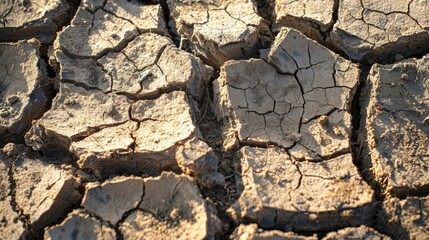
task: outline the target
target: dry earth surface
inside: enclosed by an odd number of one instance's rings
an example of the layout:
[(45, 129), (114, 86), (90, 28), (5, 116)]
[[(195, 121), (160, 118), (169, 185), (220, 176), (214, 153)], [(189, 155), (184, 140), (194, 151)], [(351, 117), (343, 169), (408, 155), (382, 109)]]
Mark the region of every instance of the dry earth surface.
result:
[(0, 3), (0, 239), (309, 239), (426, 239), (429, 235), (429, 2), (425, 0), (382, 1), (378, 0), (203, 0), (7, 0)]

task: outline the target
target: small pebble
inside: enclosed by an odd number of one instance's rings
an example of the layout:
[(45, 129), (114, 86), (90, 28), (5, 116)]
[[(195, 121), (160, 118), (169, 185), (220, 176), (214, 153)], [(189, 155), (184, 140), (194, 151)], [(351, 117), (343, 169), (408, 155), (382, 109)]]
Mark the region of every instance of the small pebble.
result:
[(18, 96), (14, 95), (13, 96), (9, 96), (7, 100), (8, 104), (11, 105), (15, 103), (19, 99)]

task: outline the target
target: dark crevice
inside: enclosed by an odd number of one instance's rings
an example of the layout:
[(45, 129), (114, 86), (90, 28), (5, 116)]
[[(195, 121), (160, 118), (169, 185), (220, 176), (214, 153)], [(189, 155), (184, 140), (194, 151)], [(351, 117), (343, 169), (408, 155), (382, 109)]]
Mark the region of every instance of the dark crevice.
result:
[[(204, 198), (209, 198), (213, 203), (217, 211), (217, 214), (221, 221), (221, 229), (219, 239), (228, 239), (237, 225), (227, 212), (227, 210), (238, 198), (238, 193), (235, 178), (234, 160), (236, 159), (235, 150), (226, 151), (222, 148), (223, 144), (222, 127), (222, 123), (214, 113), (213, 109), (214, 105), (213, 100), (214, 93), (212, 84), (210, 84), (206, 89), (206, 94), (199, 107), (200, 109), (196, 114), (196, 122), (202, 134), (203, 139), (213, 150), (215, 154), (219, 159), (219, 172), (225, 176), (225, 184), (223, 187), (199, 188)], [(213, 80), (219, 77), (219, 70), (215, 71), (212, 77)]]
[(18, 218), (24, 225), (25, 230), (28, 232), (25, 233), (25, 239), (35, 239), (37, 235), (31, 223), (29, 216), (25, 215), (23, 211), (17, 203), (16, 200), (16, 183), (14, 178), (14, 174), (15, 162), (21, 157), (17, 156), (12, 159), (12, 161), (8, 171), (10, 187), (10, 192), (9, 196), (11, 197), (11, 201), (10, 202), (13, 210), (18, 214)]
[(167, 30), (173, 41), (177, 48), (178, 47), (179, 49), (180, 43), (180, 36), (178, 36), (172, 28), (170, 24), (172, 22), (170, 18), (170, 10), (168, 5), (167, 0), (159, 0), (159, 2), (160, 2), (163, 14), (163, 18), (165, 22)]

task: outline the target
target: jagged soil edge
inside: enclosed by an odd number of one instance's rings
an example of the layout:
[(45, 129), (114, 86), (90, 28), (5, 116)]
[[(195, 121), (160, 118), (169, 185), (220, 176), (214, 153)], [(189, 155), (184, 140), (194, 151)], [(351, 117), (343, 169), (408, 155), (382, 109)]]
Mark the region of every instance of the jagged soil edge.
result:
[(369, 168), (362, 163), (365, 152), (364, 150), (366, 142), (362, 139), (363, 133), (362, 118), (362, 111), (366, 109), (366, 104), (369, 99), (363, 99), (367, 97), (364, 92), (368, 77), (370, 73), (371, 65), (360, 65), (361, 72), (359, 84), (353, 98), (351, 111), (352, 117), (352, 136), (351, 140), (353, 161), (362, 179), (374, 190), (376, 203), (375, 204), (375, 209), (373, 217), (373, 224), (369, 226), (386, 235), (395, 240), (394, 236), (391, 236), (382, 229), (378, 228), (377, 221), (378, 221), (378, 217), (382, 210), (382, 206), (386, 196), (380, 183), (376, 181), (372, 172)]

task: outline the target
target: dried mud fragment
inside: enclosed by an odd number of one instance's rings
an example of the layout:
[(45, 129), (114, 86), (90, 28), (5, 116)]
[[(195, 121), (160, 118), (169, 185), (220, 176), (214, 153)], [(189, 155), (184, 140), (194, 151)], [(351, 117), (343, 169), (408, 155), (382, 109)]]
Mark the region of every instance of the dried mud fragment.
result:
[[(278, 35), (269, 52), (267, 62), (257, 59), (227, 62), (221, 69), (220, 77), (213, 84), (215, 93), (216, 115), (225, 120), (224, 147), (229, 148), (236, 146), (236, 140), (243, 144), (260, 145), (274, 144), (287, 148), (294, 146), (291, 152), (298, 159), (316, 160), (325, 159), (331, 156), (350, 152), (351, 120), (350, 109), (353, 95), (357, 86), (360, 72), (356, 65), (340, 57), (324, 47), (309, 39), (296, 30), (284, 28)], [(302, 148), (306, 153), (302, 154)]]
[(359, 139), (362, 151), (360, 157), (365, 168), (370, 170), (373, 179), (389, 193), (397, 196), (404, 197), (410, 195), (428, 194), (429, 178), (429, 167), (428, 163), (429, 157), (429, 82), (429, 55), (419, 59), (408, 59), (392, 65), (373, 65), (361, 99), (363, 103), (361, 125), (362, 130)]
[(416, 197), (408, 197), (406, 200), (400, 200), (395, 198), (391, 198), (385, 201), (379, 217), (378, 227), (397, 239), (425, 239), (429, 234), (429, 202), (428, 197), (424, 197), (420, 198)]
[(98, 90), (90, 90), (70, 84), (64, 83), (60, 85), (60, 91), (54, 100), (51, 110), (45, 113), (43, 117), (34, 123), (32, 127), (25, 137), (26, 143), (35, 150), (54, 148), (59, 148), (68, 149), (72, 142), (87, 136), (106, 127), (120, 124), (125, 122), (130, 119), (128, 113), (130, 104), (126, 97), (114, 94), (105, 94)]
[(167, 0), (170, 11), (171, 19), (169, 24), (172, 26), (172, 30), (181, 37), (181, 41), (189, 40), (190, 46), (195, 53), (211, 65), (217, 67), (221, 66), (226, 60), (248, 58), (257, 55), (258, 49), (263, 48), (269, 45), (271, 34), (267, 24), (263, 18), (257, 15), (256, 4), (253, 0), (239, 1), (228, 1), (224, 0), (202, 1), (178, 0)]
[(157, 97), (162, 93), (169, 92), (175, 90), (184, 90), (200, 101), (204, 95), (204, 91), (209, 81), (213, 71), (211, 67), (204, 65), (201, 60), (175, 47), (171, 40), (165, 37), (151, 33), (144, 33), (132, 41), (120, 52), (111, 52), (97, 62), (101, 65), (111, 77), (113, 82), (112, 91), (123, 94), (136, 99)]
[(48, 0), (44, 1), (32, 0), (28, 0), (24, 1), (0, 1), (0, 41), (15, 41), (25, 39), (36, 38), (43, 43), (46, 44), (54, 40), (56, 33), (65, 23), (68, 17), (70, 9), (69, 1), (63, 0)]
[(297, 162), (293, 163), (291, 157), (285, 152), (271, 148), (265, 149), (259, 148), (243, 147), (238, 153), (241, 163), (241, 172), (244, 189), (239, 199), (229, 211), (236, 220), (256, 222), (263, 228), (275, 228), (287, 231), (312, 231), (329, 230), (363, 224), (368, 224), (372, 222), (374, 207), (374, 192), (360, 177), (353, 163), (351, 153), (336, 158), (318, 163), (306, 162)]
[(142, 200), (144, 188), (144, 183), (142, 178), (136, 177), (118, 177), (111, 180), (107, 180), (101, 184), (97, 183), (89, 184), (85, 186), (86, 190), (82, 203), (82, 207), (100, 217), (105, 221), (107, 221), (114, 225), (120, 220), (121, 220), (124, 213), (137, 207)]
[(391, 238), (383, 234), (382, 234), (371, 228), (366, 226), (361, 226), (359, 227), (351, 227), (339, 230), (335, 232), (331, 232), (326, 235), (323, 239), (324, 240), (335, 240), (340, 239), (338, 240), (355, 239), (376, 240), (390, 240)]
[(18, 207), (22, 210), (22, 214), (26, 215), (30, 224), (33, 228), (37, 235), (45, 226), (54, 222), (72, 206), (78, 202), (81, 196), (78, 190), (79, 184), (73, 175), (75, 170), (62, 166), (48, 164), (37, 158), (25, 147), (20, 146), (18, 156), (9, 159), (13, 159), (12, 168), (12, 180), (14, 185), (15, 197), (14, 201)]
[(224, 176), (218, 172), (219, 159), (214, 153), (213, 149), (204, 142), (197, 138), (193, 138), (182, 145), (177, 149), (175, 157), (182, 171), (188, 175), (195, 177), (198, 183), (203, 186), (209, 188), (215, 186), (223, 186), (225, 182)]
[(45, 229), (44, 239), (48, 240), (55, 239), (101, 239), (112, 240), (116, 239), (116, 234), (114, 230), (99, 220), (93, 217), (81, 210), (75, 210), (71, 212), (63, 222), (57, 225)]
[(386, 59), (391, 59), (397, 54), (401, 54), (405, 56), (420, 53), (428, 49), (429, 33), (429, 3), (426, 1), (416, 1), (410, 0), (397, 2), (393, 1), (386, 2), (365, 0), (346, 0), (340, 2), (339, 7), (338, 20), (334, 26), (330, 35), (333, 44), (337, 46), (345, 52), (350, 58), (370, 63), (379, 62)]
[(170, 93), (161, 95), (160, 97), (154, 100), (144, 100), (138, 101), (131, 106), (131, 116), (134, 120), (139, 122), (139, 128), (133, 134), (135, 141), (134, 159), (140, 162), (140, 165), (160, 171), (170, 169), (178, 171), (177, 161), (175, 157), (179, 147), (194, 138), (202, 138), (198, 128), (194, 123), (192, 113), (185, 93), (180, 91), (175, 91)]
[(125, 239), (140, 239), (144, 238), (151, 239), (155, 238), (168, 239), (214, 239), (220, 228), (220, 222), (216, 215), (215, 209), (201, 197), (197, 187), (188, 177), (181, 175), (177, 175), (170, 173), (164, 173), (159, 177), (145, 179), (145, 191), (143, 200), (138, 210), (133, 212), (120, 224), (119, 229), (122, 233)]
[(165, 23), (162, 16), (162, 11), (160, 5), (144, 5), (136, 1), (127, 1), (123, 0), (119, 1), (108, 0), (104, 6), (94, 6), (87, 2), (83, 2), (72, 21), (70, 26), (66, 27), (58, 36), (58, 38), (54, 45), (56, 49), (60, 49), (66, 53), (78, 57), (90, 57), (99, 58), (104, 55), (113, 50), (118, 51), (125, 47), (127, 43), (143, 32), (154, 32), (162, 34), (166, 32)]
[(284, 232), (276, 230), (265, 230), (259, 229), (257, 225), (253, 224), (247, 225), (241, 224), (235, 229), (233, 233), (230, 237), (231, 240), (262, 240), (266, 239), (267, 240), (271, 239), (278, 240), (291, 240), (289, 239), (298, 240), (316, 240), (319, 239), (315, 236), (301, 236), (295, 233), (291, 232)]
[(46, 108), (47, 98), (43, 89), (47, 84), (47, 75), (43, 60), (39, 56), (39, 51), (40, 43), (34, 39), (27, 41), (19, 41), (18, 43), (0, 44), (0, 146), (10, 141), (16, 141), (16, 136), (24, 134), (31, 126), (31, 121), (42, 116)]
[(286, 0), (274, 1), (274, 20), (273, 31), (278, 32), (283, 27), (290, 27), (299, 30), (307, 36), (315, 40), (320, 41), (324, 40), (324, 36), (332, 26), (334, 24), (334, 20), (333, 16), (338, 4), (336, 0), (321, 1), (307, 0), (302, 1)]

